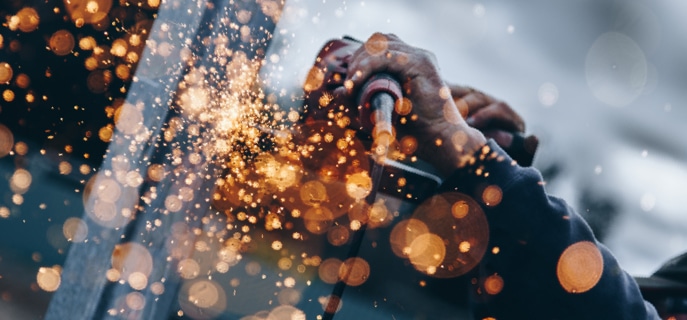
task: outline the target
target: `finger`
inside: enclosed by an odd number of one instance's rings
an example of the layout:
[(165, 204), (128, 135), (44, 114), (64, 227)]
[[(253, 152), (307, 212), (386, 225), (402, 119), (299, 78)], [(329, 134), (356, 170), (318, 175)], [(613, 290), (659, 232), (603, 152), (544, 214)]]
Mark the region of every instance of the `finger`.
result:
[(380, 55), (384, 53), (388, 50), (388, 45), (390, 36), (377, 32), (375, 32), (351, 55), (345, 80), (352, 80), (354, 84), (359, 84), (357, 81), (358, 77), (362, 77), (361, 73), (366, 65), (361, 65), (361, 62), (366, 61), (366, 57)]
[(506, 131), (500, 130), (488, 130), (483, 132), (484, 136), (488, 139), (493, 139), (498, 145), (504, 149), (508, 149), (512, 144), (514, 137), (512, 133)]
[[(436, 65), (432, 61), (431, 55), (423, 50), (413, 49), (412, 52), (389, 50), (382, 55), (376, 55), (362, 54), (356, 59), (349, 64), (346, 81), (351, 80), (353, 87), (359, 86), (363, 83), (372, 75), (376, 73), (386, 73), (397, 78), (401, 83), (415, 78), (420, 74), (439, 74)], [(441, 82), (436, 84), (444, 86)], [(440, 79), (435, 79), (439, 82)]]
[(477, 91), (476, 90), (468, 86), (464, 86), (456, 84), (447, 83), (448, 86), (454, 99), (458, 99), (463, 97), (475, 91)]
[(334, 100), (339, 99), (345, 99), (347, 98), (346, 91), (345, 87), (340, 86), (333, 90), (331, 93), (334, 98)]
[(464, 119), (466, 119), (473, 114), (478, 110), (490, 104), (490, 101), (485, 100), (483, 95), (479, 94), (476, 94), (473, 92), (468, 93), (468, 94), (458, 97), (452, 94), (455, 103)]
[(413, 47), (405, 43), (392, 34), (388, 35), (374, 33), (367, 42), (353, 54), (349, 65), (346, 80), (352, 81), (347, 87), (351, 87), (359, 86), (374, 73), (385, 72), (397, 77), (402, 74), (404, 78), (413, 77), (422, 70), (417, 66), (421, 66), (426, 69), (429, 66), (436, 68), (435, 57), (428, 51)]
[(466, 119), (467, 123), (471, 126), (478, 129), (487, 129), (491, 128), (517, 132), (525, 132), (525, 122), (509, 105), (501, 101), (497, 101), (475, 111)]
[(473, 89), (469, 87), (455, 84), (447, 83), (450, 91), (453, 98), (454, 103), (458, 109), (463, 119), (466, 119), (470, 113), (470, 107), (465, 100), (461, 99), (465, 96), (470, 93)]
[[(480, 129), (484, 129), (493, 126), (512, 131), (525, 132), (525, 122), (509, 105), (492, 97), (482, 92), (466, 86), (457, 86), (455, 85), (451, 87), (453, 96), (459, 109), (463, 109), (467, 109), (467, 119), (469, 124), (474, 127)], [(455, 98), (463, 94), (459, 99)], [(466, 111), (461, 110), (461, 114)], [(481, 111), (488, 108), (489, 110)]]
[(457, 85), (450, 85), (449, 87), (455, 103), (464, 119), (468, 118), (478, 110), (487, 106), (497, 101), (497, 100), (492, 97), (470, 87)]
[(460, 97), (460, 99), (464, 100), (467, 105), (468, 105), (470, 113), (471, 114), (478, 110), (498, 101), (498, 100), (478, 90), (471, 88), (467, 87), (468, 93)]
[(532, 165), (538, 144), (538, 139), (536, 136), (532, 135), (526, 137), (517, 133), (513, 135), (513, 140), (510, 146), (506, 149), (504, 149), (511, 157), (515, 161), (522, 166), (528, 166)]
[(394, 34), (383, 34), (378, 32), (373, 34), (364, 42), (362, 44), (351, 56), (351, 61), (358, 59), (362, 54), (377, 55), (384, 53), (385, 50), (401, 50), (403, 45), (408, 46)]

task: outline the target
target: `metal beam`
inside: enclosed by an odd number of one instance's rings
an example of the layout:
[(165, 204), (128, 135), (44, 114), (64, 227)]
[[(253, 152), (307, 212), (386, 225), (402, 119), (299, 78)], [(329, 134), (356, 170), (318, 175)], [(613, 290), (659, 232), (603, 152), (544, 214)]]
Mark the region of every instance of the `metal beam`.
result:
[[(101, 167), (93, 183), (97, 190), (91, 190), (83, 217), (87, 225), (89, 236), (85, 242), (72, 244), (61, 275), (61, 284), (51, 301), (45, 319), (102, 319), (115, 318), (138, 319), (167, 319), (181, 283), (175, 265), (169, 258), (168, 242), (175, 222), (184, 221), (191, 227), (200, 227), (202, 216), (208, 212), (209, 203), (205, 200), (212, 189), (217, 170), (211, 165), (184, 162), (173, 164), (172, 145), (184, 146), (183, 136), (171, 141), (164, 138), (164, 129), (172, 117), (181, 116), (173, 107), (179, 86), (189, 68), (189, 54), (196, 61), (203, 61), (208, 53), (206, 40), (212, 38), (222, 17), (235, 15), (238, 9), (252, 11), (254, 17), (248, 25), (254, 30), (261, 29), (266, 38), (247, 45), (237, 40), (226, 45), (231, 49), (244, 51), (250, 57), (261, 57), (270, 41), (269, 30), (275, 29), (272, 19), (264, 19), (259, 4), (254, 1), (222, 0), (214, 2), (202, 1), (171, 0), (162, 2), (127, 97), (124, 110), (118, 121), (140, 121), (132, 127), (125, 122), (118, 126)], [(123, 160), (127, 163), (129, 172), (137, 172), (145, 179), (147, 170), (152, 163), (181, 168), (186, 172), (202, 173), (192, 185), (197, 201), (185, 203), (178, 212), (172, 213), (165, 209), (165, 197), (179, 182), (173, 173), (159, 181), (146, 180), (135, 187), (122, 186), (117, 192), (134, 192), (134, 197), (119, 196), (113, 203), (116, 217), (108, 220), (112, 225), (98, 221), (98, 208), (92, 208), (107, 191), (102, 182), (115, 179), (116, 170)], [(124, 279), (112, 282), (105, 276), (113, 267), (113, 251), (125, 255), (131, 253), (120, 246), (126, 243), (139, 244), (147, 250), (152, 261), (152, 267), (147, 276), (145, 288), (135, 288)], [(132, 293), (144, 303), (139, 308), (125, 308), (125, 299)], [(135, 265), (140, 257), (133, 255), (118, 258), (126, 265)], [(159, 46), (164, 41), (173, 54), (162, 53)], [(164, 292), (151, 289), (150, 283), (163, 284)], [(155, 190), (156, 197), (149, 197), (150, 190)], [(240, 30), (229, 30), (236, 33)]]

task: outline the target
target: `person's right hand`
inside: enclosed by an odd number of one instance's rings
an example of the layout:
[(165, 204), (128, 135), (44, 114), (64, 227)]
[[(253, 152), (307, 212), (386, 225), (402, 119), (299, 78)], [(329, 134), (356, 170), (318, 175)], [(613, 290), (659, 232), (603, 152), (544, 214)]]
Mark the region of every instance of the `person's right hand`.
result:
[(481, 132), (469, 126), (461, 116), (451, 96), (450, 90), (441, 77), (433, 54), (425, 50), (408, 45), (393, 34), (374, 33), (352, 56), (349, 62), (346, 80), (344, 84), (352, 94), (372, 75), (378, 73), (386, 73), (397, 79), (403, 88), (403, 96), (409, 100), (410, 104), (401, 106), (409, 112), (406, 116), (407, 122), (397, 126), (398, 135), (414, 136), (417, 141), (417, 156), (435, 166), (445, 177), (467, 163), (473, 156), (476, 151), (487, 142)]

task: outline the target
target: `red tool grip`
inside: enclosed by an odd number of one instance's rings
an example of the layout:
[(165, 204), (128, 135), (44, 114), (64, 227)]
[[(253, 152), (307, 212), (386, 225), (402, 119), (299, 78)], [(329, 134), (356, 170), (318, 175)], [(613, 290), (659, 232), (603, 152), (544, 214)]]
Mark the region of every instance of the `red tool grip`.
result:
[[(383, 114), (394, 115), (393, 105), (389, 106), (387, 105), (379, 106), (372, 104), (372, 97), (379, 93), (385, 93), (390, 95), (394, 102), (402, 97), (402, 90), (400, 85), (394, 78), (387, 74), (380, 73), (373, 76), (362, 86), (358, 100), (360, 108), (360, 120), (362, 129), (369, 133), (371, 133), (376, 122), (374, 118), (374, 111), (380, 108), (391, 108), (391, 110), (381, 110)], [(385, 120), (390, 124), (394, 123), (394, 119), (390, 118)]]

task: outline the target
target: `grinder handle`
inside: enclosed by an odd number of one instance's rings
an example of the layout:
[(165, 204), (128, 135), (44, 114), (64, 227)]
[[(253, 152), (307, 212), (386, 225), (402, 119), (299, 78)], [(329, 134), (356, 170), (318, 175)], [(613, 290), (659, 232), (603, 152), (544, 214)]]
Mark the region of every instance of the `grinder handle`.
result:
[[(368, 79), (362, 87), (358, 96), (358, 104), (360, 108), (360, 120), (362, 128), (366, 133), (374, 134), (375, 125), (389, 125), (388, 131), (391, 133), (390, 127), (396, 119), (394, 112), (394, 103), (403, 96), (400, 84), (394, 78), (387, 74), (383, 73), (379, 73), (374, 75)], [(380, 98), (378, 94), (385, 94), (388, 98)]]
[(361, 89), (358, 100), (360, 121), (363, 131), (371, 135), (373, 139), (372, 152), (375, 159), (383, 161), (385, 160), (391, 144), (395, 137), (393, 126), (397, 118), (394, 109), (396, 101), (402, 98), (402, 93), (400, 84), (392, 77), (387, 74), (381, 73), (373, 76), (365, 82)]

